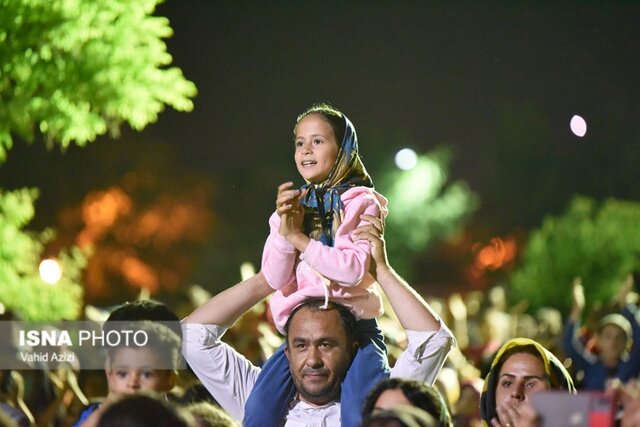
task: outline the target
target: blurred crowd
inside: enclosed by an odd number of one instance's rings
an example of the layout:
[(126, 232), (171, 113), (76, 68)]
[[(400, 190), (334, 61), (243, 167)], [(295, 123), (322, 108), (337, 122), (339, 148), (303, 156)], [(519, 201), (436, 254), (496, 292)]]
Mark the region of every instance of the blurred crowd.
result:
[[(516, 305), (508, 305), (505, 289), (498, 286), (486, 292), (455, 293), (443, 300), (426, 298), (454, 333), (458, 345), (450, 354), (434, 386), (451, 417), (451, 424), (420, 420), (410, 424), (399, 415), (386, 415), (397, 420), (398, 424), (368, 424), (372, 425), (449, 425), (471, 427), (483, 425), (480, 405), (485, 379), (490, 374), (496, 354), (504, 344), (515, 338), (524, 337), (533, 340), (557, 358), (570, 375), (577, 390), (607, 390), (619, 397), (618, 402), (627, 401), (627, 408), (640, 408), (640, 389), (636, 384), (640, 368), (640, 346), (632, 338), (639, 336), (639, 298), (633, 275), (629, 275), (621, 282), (617, 296), (610, 301), (590, 301), (589, 310), (585, 312), (585, 296), (580, 282), (589, 278), (576, 278), (572, 284), (566, 284), (568, 297), (572, 298), (572, 311), (565, 318), (553, 306), (542, 308), (533, 313), (527, 312), (526, 300)], [(55, 369), (0, 370), (0, 426), (28, 425), (43, 427), (66, 427), (76, 425), (87, 408), (98, 405), (110, 393), (105, 370), (87, 370), (78, 365)], [(179, 371), (169, 389), (138, 393), (135, 397), (122, 399), (112, 404), (100, 418), (100, 425), (142, 425), (152, 417), (154, 425), (234, 426), (240, 424), (226, 415), (188, 367)], [(283, 339), (273, 326), (266, 301), (250, 310), (223, 338), (259, 367), (282, 343)], [(388, 308), (379, 320), (392, 362), (406, 345), (406, 334)], [(201, 288), (195, 286), (189, 290), (190, 304), (168, 309), (171, 305), (148, 301), (149, 306), (161, 306), (168, 310), (163, 317), (151, 320), (178, 320), (203, 303), (210, 296)], [(104, 321), (115, 311), (122, 310), (128, 303), (110, 311), (87, 307), (85, 320)], [(6, 311), (1, 314), (0, 321), (19, 320), (19, 314)], [(122, 413), (130, 414), (133, 419), (124, 420)], [(624, 379), (619, 375), (625, 363)], [(618, 410), (618, 423), (624, 414)], [(3, 348), (5, 357), (11, 349)], [(631, 421), (623, 426), (637, 425)]]

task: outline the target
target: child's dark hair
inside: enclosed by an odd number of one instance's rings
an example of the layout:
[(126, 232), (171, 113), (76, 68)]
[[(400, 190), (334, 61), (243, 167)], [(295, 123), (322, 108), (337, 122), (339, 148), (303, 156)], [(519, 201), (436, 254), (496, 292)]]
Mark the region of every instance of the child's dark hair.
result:
[(98, 423), (98, 427), (195, 427), (196, 423), (192, 415), (185, 410), (169, 402), (154, 394), (142, 393), (124, 396), (108, 407), (100, 418)]
[(315, 103), (297, 117), (293, 132), (295, 138), (298, 124), (302, 119), (311, 114), (316, 114), (329, 123), (333, 131), (338, 146), (340, 146), (345, 134), (345, 121), (341, 112), (328, 103)]
[(182, 331), (180, 325), (180, 320), (176, 314), (163, 303), (153, 300), (138, 300), (134, 301), (128, 301), (116, 307), (110, 314), (105, 323), (105, 329), (110, 321), (136, 321), (141, 320), (162, 321), (165, 325), (169, 327), (182, 339)]

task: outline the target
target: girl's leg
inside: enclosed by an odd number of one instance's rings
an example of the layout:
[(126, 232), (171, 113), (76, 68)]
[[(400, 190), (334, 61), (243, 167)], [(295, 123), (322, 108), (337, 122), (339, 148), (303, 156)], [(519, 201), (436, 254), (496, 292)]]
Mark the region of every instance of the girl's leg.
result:
[(366, 397), (371, 389), (382, 380), (389, 377), (390, 369), (388, 363), (387, 352), (382, 333), (376, 319), (358, 320), (358, 338), (360, 345), (345, 378), (342, 383), (341, 402), (341, 420), (342, 427), (359, 427), (362, 423), (362, 411)]
[(266, 361), (248, 398), (245, 405), (245, 415), (242, 423), (244, 427), (277, 427), (281, 420), (283, 420), (287, 412), (289, 404), (295, 395), (295, 387), (290, 373), (288, 360), (284, 351), (285, 344), (282, 344), (274, 354)]

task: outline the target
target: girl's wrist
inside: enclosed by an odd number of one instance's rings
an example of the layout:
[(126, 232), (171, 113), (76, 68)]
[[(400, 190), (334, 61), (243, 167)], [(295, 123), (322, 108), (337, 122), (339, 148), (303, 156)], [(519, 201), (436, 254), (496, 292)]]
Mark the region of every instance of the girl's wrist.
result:
[(285, 239), (291, 243), (293, 243), (292, 240), (293, 239), (294, 239), (297, 234), (300, 234), (300, 232), (296, 231), (288, 231), (285, 233), (280, 233)]
[(310, 239), (304, 233), (297, 231), (299, 232), (294, 232), (290, 233), (285, 237), (298, 251), (303, 252), (305, 251)]

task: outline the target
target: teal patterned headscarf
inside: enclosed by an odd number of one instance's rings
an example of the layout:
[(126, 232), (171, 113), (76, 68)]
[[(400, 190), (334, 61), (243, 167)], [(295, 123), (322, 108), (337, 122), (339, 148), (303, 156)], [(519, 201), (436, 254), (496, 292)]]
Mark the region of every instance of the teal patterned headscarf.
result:
[(318, 114), (324, 118), (328, 115), (339, 115), (344, 121), (345, 129), (335, 164), (326, 179), (319, 184), (307, 183), (300, 188), (308, 191), (302, 203), (306, 208), (304, 225), (305, 233), (309, 235), (315, 230), (321, 230), (317, 240), (328, 246), (333, 246), (335, 217), (341, 218), (343, 207), (340, 195), (351, 187), (362, 186), (373, 188), (373, 183), (364, 166), (358, 153), (358, 144), (356, 131), (350, 120), (342, 113), (332, 107), (325, 105), (321, 105), (312, 108), (299, 118), (298, 122), (304, 117), (310, 114)]

